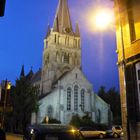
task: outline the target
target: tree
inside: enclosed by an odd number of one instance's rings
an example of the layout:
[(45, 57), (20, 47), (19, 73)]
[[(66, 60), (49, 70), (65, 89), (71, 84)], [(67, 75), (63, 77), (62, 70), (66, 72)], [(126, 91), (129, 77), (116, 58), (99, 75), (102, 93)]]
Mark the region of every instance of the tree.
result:
[(14, 131), (19, 132), (23, 132), (28, 124), (30, 123), (31, 119), (31, 114), (33, 111), (37, 111), (38, 106), (37, 95), (35, 94), (37, 89), (31, 85), (30, 80), (28, 79), (24, 76), (23, 76), (16, 80), (16, 84), (15, 87), (13, 87), (11, 95), (12, 99), (13, 110), (12, 115), (12, 122), (11, 122), (14, 128), (13, 129)]
[(120, 99), (120, 95), (116, 89), (114, 87), (109, 89), (108, 91), (105, 91), (105, 87), (101, 86), (98, 92), (98, 94), (106, 103), (110, 104), (111, 110), (113, 114), (113, 123), (116, 124), (121, 124), (121, 106)]
[(115, 88), (112, 88), (107, 91), (108, 97), (108, 103), (112, 106), (110, 106), (112, 111), (114, 120), (114, 124), (121, 124), (121, 109), (120, 94), (118, 92), (118, 90), (117, 92)]
[(106, 100), (106, 96), (107, 98), (105, 88), (104, 86), (101, 86), (98, 92), (98, 95), (104, 100)]

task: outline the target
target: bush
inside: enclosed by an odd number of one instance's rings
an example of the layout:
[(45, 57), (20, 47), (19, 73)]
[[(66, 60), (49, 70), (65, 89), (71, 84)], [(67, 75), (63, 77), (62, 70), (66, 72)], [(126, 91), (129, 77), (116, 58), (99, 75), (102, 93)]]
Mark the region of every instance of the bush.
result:
[(90, 127), (101, 130), (107, 130), (108, 126), (104, 124), (102, 124), (96, 123), (91, 120), (91, 116), (90, 118), (87, 114), (81, 118), (80, 118), (78, 114), (74, 115), (73, 115), (71, 120), (70, 123), (72, 125), (78, 128), (81, 127)]
[(58, 120), (53, 118), (49, 118), (48, 122), (46, 122), (46, 117), (45, 117), (42, 122), (42, 123), (46, 123), (50, 124), (54, 123), (55, 124), (60, 124), (62, 123)]

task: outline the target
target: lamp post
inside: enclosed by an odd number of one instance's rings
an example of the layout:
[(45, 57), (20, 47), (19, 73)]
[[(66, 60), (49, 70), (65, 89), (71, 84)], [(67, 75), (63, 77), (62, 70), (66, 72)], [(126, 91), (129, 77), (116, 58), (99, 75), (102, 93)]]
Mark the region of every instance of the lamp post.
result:
[[(121, 53), (122, 57), (120, 61), (119, 59), (118, 65), (119, 69), (119, 73), (121, 73), (120, 78), (120, 88), (121, 100), (122, 116), (123, 125), (125, 133), (126, 140), (130, 140), (129, 126), (129, 122), (127, 109), (126, 86), (126, 59), (125, 55), (124, 38), (123, 31), (122, 14), (122, 10), (119, 4), (120, 2), (120, 0), (114, 0), (116, 5), (118, 17), (118, 22), (120, 38), (120, 45), (121, 51), (118, 53)], [(95, 19), (96, 25), (97, 26), (101, 29), (105, 29), (107, 26), (111, 24), (111, 16), (106, 15), (110, 13), (109, 12), (105, 12), (105, 11), (101, 12), (103, 13), (102, 15), (100, 10), (100, 14), (98, 14), (97, 14)], [(107, 19), (109, 22), (106, 22)], [(103, 18), (100, 17), (103, 16)], [(108, 16), (109, 17), (109, 21), (108, 18)]]
[(125, 137), (126, 140), (130, 140), (129, 122), (128, 113), (127, 106), (127, 102), (126, 87), (126, 59), (125, 55), (124, 40), (123, 29), (122, 18), (123, 20), (122, 16), (122, 12), (123, 12), (120, 7), (119, 4), (119, 0), (115, 0), (116, 4), (116, 6), (118, 13), (117, 11), (118, 17), (118, 24), (120, 28), (121, 45), (122, 53), (122, 59), (118, 64), (118, 68), (119, 66), (121, 70), (122, 67), (122, 77), (119, 78), (122, 78), (123, 82), (123, 87), (120, 88), (122, 88), (121, 92), (122, 91), (121, 95), (121, 99), (122, 115), (122, 121), (125, 133), (126, 134)]

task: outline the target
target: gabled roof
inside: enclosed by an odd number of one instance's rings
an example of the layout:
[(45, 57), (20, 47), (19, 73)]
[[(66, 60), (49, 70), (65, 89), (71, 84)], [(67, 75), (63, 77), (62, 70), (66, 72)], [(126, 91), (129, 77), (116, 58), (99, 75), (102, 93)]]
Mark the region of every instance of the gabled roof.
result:
[(56, 85), (58, 81), (62, 79), (64, 78), (62, 77), (64, 77), (73, 70), (69, 70), (69, 71), (64, 72), (61, 76), (56, 79), (52, 84), (54, 87), (55, 83)]

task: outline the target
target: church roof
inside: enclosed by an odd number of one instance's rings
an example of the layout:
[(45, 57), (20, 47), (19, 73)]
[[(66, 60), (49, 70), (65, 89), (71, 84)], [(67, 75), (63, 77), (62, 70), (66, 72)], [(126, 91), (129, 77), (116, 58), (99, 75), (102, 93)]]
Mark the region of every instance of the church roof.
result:
[(68, 5), (67, 0), (59, 0), (59, 2), (56, 13), (53, 26), (53, 31), (59, 32), (61, 33), (65, 33), (65, 29), (69, 29), (71, 30), (71, 34), (72, 32), (73, 34), (72, 27), (70, 16)]
[(31, 82), (34, 83), (38, 81), (41, 81), (41, 69), (39, 69), (32, 77)]
[(57, 82), (67, 75), (69, 73), (71, 73), (69, 72), (73, 70), (68, 70), (70, 71), (65, 71), (62, 75), (55, 80), (52, 85), (55, 86), (53, 85), (57, 84)]

